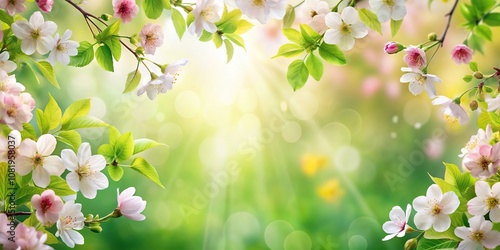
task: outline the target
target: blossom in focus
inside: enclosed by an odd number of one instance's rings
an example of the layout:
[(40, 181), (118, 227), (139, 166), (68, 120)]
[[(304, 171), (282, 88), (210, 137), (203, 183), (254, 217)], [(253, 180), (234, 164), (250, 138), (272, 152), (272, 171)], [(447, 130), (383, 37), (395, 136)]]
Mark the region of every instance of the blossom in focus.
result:
[(262, 24), (266, 24), (270, 18), (282, 19), (286, 12), (286, 8), (287, 0), (235, 0), (237, 7), (241, 9), (242, 13), (249, 17), (249, 18), (258, 20)]
[(6, 10), (9, 15), (12, 16), (16, 13), (21, 13), (25, 11), (26, 9), (25, 5), (24, 4), (26, 0), (0, 0), (0, 8)]
[(43, 134), (36, 142), (30, 139), (25, 139), (21, 144), (19, 148), (19, 157), (17, 158), (16, 171), (23, 177), (33, 170), (32, 178), (36, 185), (43, 188), (47, 187), (50, 181), (50, 176), (53, 175), (60, 176), (64, 171), (64, 166), (61, 159), (57, 156), (51, 154), (55, 149), (57, 142), (54, 136), (50, 134)]
[(469, 47), (463, 44), (458, 44), (460, 45), (457, 45), (452, 49), (451, 54), (452, 60), (457, 64), (462, 64), (460, 63), (467, 64), (472, 60), (472, 56), (473, 52)]
[(317, 188), (317, 192), (320, 197), (324, 200), (331, 203), (336, 204), (338, 203), (343, 196), (344, 195), (344, 191), (340, 185), (340, 183), (338, 179), (333, 179), (324, 183), (324, 184)]
[(483, 216), (475, 216), (469, 219), (470, 227), (461, 226), (454, 229), (454, 234), (463, 240), (459, 244), (457, 250), (461, 250), (482, 249), (486, 248), (489, 249), (493, 249), (500, 245), (500, 232), (492, 229), (492, 222), (485, 220)]
[(146, 54), (154, 54), (157, 47), (160, 47), (163, 43), (164, 36), (162, 31), (162, 27), (160, 26), (161, 25), (148, 23), (142, 29), (139, 35), (141, 39), (141, 44), (144, 49)]
[(497, 143), (493, 146), (486, 144), (478, 145), (467, 154), (463, 159), (463, 165), (471, 172), (472, 176), (480, 178), (487, 178), (492, 176), (496, 174), (500, 165), (500, 143)]
[(433, 227), (438, 232), (444, 232), (451, 226), (451, 220), (449, 216), (451, 214), (457, 209), (460, 204), (458, 197), (452, 190), (443, 194), (439, 186), (433, 183), (427, 190), (426, 196), (420, 196), (415, 198), (412, 205), (417, 212), (414, 218), (414, 222), (417, 228), (421, 230), (427, 230)]
[(475, 189), (476, 197), (468, 201), (467, 205), (468, 211), (471, 215), (483, 216), (489, 212), (489, 217), (492, 222), (500, 222), (500, 183), (495, 183), (491, 188), (487, 182), (483, 181), (477, 181), (475, 184)]
[(27, 226), (23, 223), (19, 223), (15, 230), (15, 240), (16, 248), (14, 249), (21, 250), (52, 250), (53, 248), (49, 246), (44, 244), (47, 239), (47, 234), (36, 230), (36, 228)]
[(74, 56), (78, 54), (77, 48), (79, 47), (79, 43), (75, 42), (76, 41), (69, 40), (72, 34), (71, 30), (66, 30), (61, 38), (57, 33), (54, 39), (55, 44), (54, 47), (50, 53), (47, 60), (53, 65), (55, 65), (57, 59), (64, 65), (68, 65), (70, 61), (70, 56)]
[(429, 74), (425, 74), (420, 71), (419, 70), (415, 71), (409, 68), (404, 68), (404, 66), (401, 70), (406, 73), (400, 78), (400, 82), (404, 83), (408, 82), (409, 84), (408, 88), (413, 95), (417, 95), (421, 93), (425, 90), (430, 98), (434, 98), (436, 95), (435, 83), (441, 83), (441, 79), (435, 75)]
[(194, 21), (189, 25), (188, 30), (192, 35), (196, 34), (199, 38), (205, 29), (208, 33), (213, 33), (217, 31), (217, 26), (216, 28), (215, 22), (217, 22), (221, 19), (224, 6), (223, 1), (219, 0), (197, 0), (196, 5), (191, 12), (194, 17)]
[(426, 67), (426, 63), (427, 63), (426, 59), (426, 55), (424, 51), (420, 48), (415, 46), (410, 46), (403, 50), (406, 52), (406, 53), (403, 59), (409, 68), (413, 70), (413, 71), (417, 71), (421, 70)]
[(186, 59), (182, 59), (169, 64), (168, 64), (162, 72), (164, 73), (162, 74), (167, 74), (172, 76), (172, 84), (175, 84), (179, 75), (181, 71), (183, 66), (185, 66), (188, 62), (188, 60)]
[(362, 23), (360, 19), (357, 11), (352, 7), (346, 7), (341, 14), (335, 12), (331, 12), (326, 15), (325, 19), (326, 25), (330, 28), (325, 32), (324, 39), (325, 43), (338, 45), (341, 49), (346, 51), (352, 49), (355, 43), (355, 38), (358, 39), (365, 37), (368, 33), (367, 27)]
[(97, 190), (101, 190), (107, 188), (109, 184), (106, 176), (102, 173), (100, 171), (104, 169), (106, 165), (106, 159), (101, 155), (91, 155), (91, 149), (89, 143), (82, 143), (78, 150), (77, 156), (74, 151), (67, 149), (62, 150), (61, 155), (62, 160), (67, 169), (71, 172), (66, 175), (67, 184), (75, 191), (80, 191), (84, 197), (91, 199), (96, 198)]
[(82, 205), (77, 203), (75, 205), (74, 201), (68, 201), (64, 206), (60, 213), (59, 218), (57, 222), (57, 231), (55, 235), (57, 237), (61, 237), (62, 241), (68, 246), (72, 248), (76, 245), (74, 244), (83, 245), (84, 243), (84, 239), (82, 235), (75, 230), (81, 230), (84, 226), (85, 217), (81, 211)]
[(390, 19), (397, 20), (402, 20), (406, 14), (405, 0), (369, 0), (370, 5), (375, 11), (377, 15), (379, 22), (383, 23), (389, 21)]
[(447, 97), (443, 96), (437, 96), (432, 102), (433, 105), (442, 105), (443, 107), (443, 115), (449, 119), (459, 119), (457, 120), (462, 124), (466, 124), (469, 120), (467, 113), (463, 107), (458, 104), (453, 100)]
[(382, 227), (383, 229), (388, 235), (381, 240), (385, 241), (389, 240), (395, 237), (403, 237), (408, 229), (408, 223), (409, 217), (411, 213), (411, 206), (412, 205), (408, 204), (406, 210), (406, 214), (400, 206), (394, 206), (391, 210), (389, 214), (390, 221), (385, 222)]
[(140, 8), (137, 5), (134, 0), (113, 0), (112, 3), (114, 13), (114, 17), (119, 18), (121, 19), (122, 23), (127, 23), (132, 21), (132, 19), (136, 17)]
[(326, 14), (330, 13), (331, 9), (326, 1), (318, 0), (306, 0), (303, 5), (301, 12), (300, 12), (303, 18), (303, 22), (309, 26), (314, 30), (320, 34), (322, 34), (326, 31), (328, 27), (326, 26), (325, 19)]
[[(21, 135), (19, 131), (17, 130), (12, 130), (9, 134), (8, 136), (10, 137), (8, 141), (3, 135), (0, 135), (0, 162), (8, 162), (8, 158), (9, 156), (17, 158), (18, 153), (18, 149), (20, 145), (21, 141)], [(9, 140), (14, 142), (14, 144), (9, 144)], [(10, 148), (9, 149), (9, 145), (14, 146)], [(13, 140), (10, 138), (14, 138)]]
[(328, 162), (328, 157), (321, 155), (319, 155), (307, 154), (303, 156), (301, 160), (301, 164), (302, 170), (306, 175), (311, 176), (315, 175), (319, 170), (325, 167), (327, 162)]
[(21, 20), (17, 21), (12, 24), (12, 30), (16, 37), (21, 38), (21, 49), (25, 54), (30, 55), (37, 51), (43, 55), (48, 53), (54, 46), (54, 40), (52, 34), (57, 30), (57, 26), (54, 22), (50, 21), (45, 21), (41, 13), (38, 11), (32, 14), (28, 22), (25, 20)]
[(145, 91), (146, 92), (148, 97), (151, 101), (155, 99), (157, 94), (164, 93), (168, 92), (167, 91), (172, 89), (173, 85), (172, 86), (173, 78), (170, 74), (162, 74), (139, 87), (137, 93), (138, 96), (142, 95)]
[(22, 124), (28, 122), (32, 119), (33, 115), (31, 112), (34, 108), (34, 101), (29, 93), (23, 93), (20, 95), (15, 95), (7, 93), (0, 92), (0, 117), (2, 121), (12, 129), (23, 130)]
[(491, 98), (487, 97), (486, 100), (485, 100), (488, 105), (487, 111), (489, 112), (493, 112), (500, 108), (500, 95), (498, 95), (494, 98)]
[(5, 52), (0, 53), (0, 69), (4, 70), (7, 73), (9, 73), (13, 71), (17, 68), (17, 66), (15, 62), (9, 61), (9, 58), (10, 56), (8, 51), (3, 51)]
[(38, 220), (46, 225), (57, 222), (60, 213), (63, 207), (63, 203), (60, 197), (56, 195), (53, 190), (48, 189), (44, 191), (41, 195), (36, 194), (32, 196), (31, 201), (32, 205), (36, 210), (36, 216)]
[(39, 7), (42, 11), (47, 13), (51, 11), (54, 3), (54, 0), (38, 0), (37, 2)]
[(479, 128), (477, 133), (476, 135), (472, 135), (465, 147), (461, 149), (461, 153), (462, 154), (458, 155), (461, 159), (465, 156), (473, 149), (477, 146), (483, 144), (489, 144), (493, 137), (493, 133), (490, 124), (488, 124), (484, 130), (480, 128)]
[(147, 202), (142, 199), (141, 197), (137, 196), (133, 196), (136, 191), (134, 187), (130, 187), (126, 189), (120, 194), (119, 189), (117, 189), (118, 198), (117, 196), (118, 207), (119, 213), (124, 216), (132, 220), (141, 221), (145, 219), (145, 217), (142, 213), (146, 206)]
[(25, 90), (25, 88), (23, 84), (17, 82), (15, 75), (11, 75), (9, 76), (6, 71), (2, 70), (0, 70), (0, 92), (3, 92), (8, 93), (14, 95), (20, 95), (21, 92)]

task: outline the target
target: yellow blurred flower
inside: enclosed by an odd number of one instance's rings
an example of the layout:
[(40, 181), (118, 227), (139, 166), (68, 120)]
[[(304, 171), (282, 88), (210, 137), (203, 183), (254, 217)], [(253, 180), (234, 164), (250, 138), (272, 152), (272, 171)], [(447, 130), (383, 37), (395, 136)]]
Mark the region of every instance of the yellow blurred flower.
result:
[(303, 171), (306, 175), (311, 176), (315, 175), (319, 170), (325, 167), (327, 162), (328, 162), (328, 157), (323, 155), (319, 155), (307, 154), (302, 157), (301, 166)]
[(326, 182), (317, 189), (317, 192), (320, 197), (324, 200), (331, 203), (337, 204), (343, 196), (344, 195), (344, 191), (340, 185), (340, 183), (337, 179), (333, 179)]

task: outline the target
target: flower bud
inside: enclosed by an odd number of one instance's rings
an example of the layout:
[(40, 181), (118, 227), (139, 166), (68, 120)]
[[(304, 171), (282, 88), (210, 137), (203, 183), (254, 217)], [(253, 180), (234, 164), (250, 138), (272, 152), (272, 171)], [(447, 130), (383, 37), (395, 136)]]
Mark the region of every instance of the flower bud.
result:
[(478, 71), (475, 71), (477, 72), (473, 72), (475, 73), (473, 74), (476, 79), (483, 79), (483, 77), (484, 77), (482, 73)]
[(90, 229), (92, 232), (97, 233), (101, 233), (102, 231), (102, 227), (101, 227), (98, 225), (93, 225), (95, 226), (91, 226)]
[(144, 55), (144, 48), (142, 47), (137, 47), (135, 51), (136, 53), (140, 55)]
[(399, 43), (395, 42), (387, 42), (384, 47), (384, 51), (388, 54), (394, 54), (399, 52), (406, 48), (405, 47), (405, 46)]
[(477, 110), (478, 106), (478, 102), (476, 100), (472, 100), (469, 105), (471, 110), (473, 111)]
[(88, 214), (85, 218), (86, 221), (92, 221), (94, 217), (93, 216), (92, 214)]
[(52, 6), (53, 8), (54, 0), (38, 0), (36, 1), (40, 9), (41, 10), (46, 13), (47, 13), (51, 12)]
[(428, 36), (429, 41), (437, 41), (437, 37), (436, 33), (432, 32), (433, 33), (429, 33)]
[(107, 21), (108, 21), (114, 16), (104, 13), (106, 14), (103, 14), (100, 16), (102, 20)]
[(406, 242), (404, 246), (404, 250), (413, 250), (417, 248), (417, 244), (418, 242), (416, 238), (412, 238), (414, 239), (410, 239), (407, 241)]

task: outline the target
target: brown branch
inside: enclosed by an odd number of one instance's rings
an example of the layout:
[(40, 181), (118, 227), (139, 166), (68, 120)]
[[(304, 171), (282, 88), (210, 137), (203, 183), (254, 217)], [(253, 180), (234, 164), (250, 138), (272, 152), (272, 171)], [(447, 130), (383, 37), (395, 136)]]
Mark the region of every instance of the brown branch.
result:
[(450, 11), (445, 16), (445, 17), (447, 16), (448, 18), (446, 26), (444, 31), (441, 37), (438, 41), (440, 42), (441, 46), (443, 46), (446, 36), (451, 24), (451, 20), (454, 12), (455, 11), (458, 4), (459, 0), (455, 0), (455, 1)]
[(31, 215), (31, 212), (21, 212), (7, 213), (7, 212), (5, 213), (7, 217), (15, 216), (30, 215)]

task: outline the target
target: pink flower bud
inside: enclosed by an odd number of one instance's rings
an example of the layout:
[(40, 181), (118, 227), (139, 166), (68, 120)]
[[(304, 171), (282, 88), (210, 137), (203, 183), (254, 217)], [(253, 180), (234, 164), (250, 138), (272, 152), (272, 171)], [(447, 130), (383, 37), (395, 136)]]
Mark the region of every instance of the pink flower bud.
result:
[(38, 0), (37, 2), (40, 9), (41, 10), (46, 13), (50, 12), (53, 6), (54, 2), (54, 0)]
[(399, 52), (404, 49), (404, 46), (401, 44), (394, 42), (387, 42), (384, 47), (384, 51), (388, 54), (394, 54)]
[(118, 209), (120, 214), (132, 220), (141, 221), (145, 219), (145, 217), (142, 213), (146, 206), (146, 202), (141, 197), (132, 195), (136, 192), (134, 187), (129, 187), (121, 193), (117, 189), (118, 197)]
[(460, 64), (462, 63), (467, 64), (471, 61), (473, 52), (469, 47), (463, 44), (459, 44), (454, 47), (451, 52), (452, 59), (455, 63)]
[(415, 71), (422, 70), (425, 66), (426, 68), (426, 55), (424, 51), (420, 48), (415, 46), (411, 46), (403, 50), (407, 53), (406, 54), (403, 59), (408, 66), (410, 68)]

